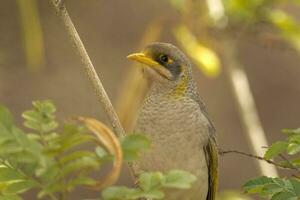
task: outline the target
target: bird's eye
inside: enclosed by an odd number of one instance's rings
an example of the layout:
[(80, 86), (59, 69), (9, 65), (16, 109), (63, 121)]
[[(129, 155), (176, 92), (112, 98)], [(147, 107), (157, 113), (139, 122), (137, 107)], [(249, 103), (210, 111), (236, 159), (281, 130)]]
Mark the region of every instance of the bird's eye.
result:
[(166, 63), (167, 63), (169, 59), (168, 56), (163, 54), (162, 56), (161, 54), (159, 58), (161, 62)]

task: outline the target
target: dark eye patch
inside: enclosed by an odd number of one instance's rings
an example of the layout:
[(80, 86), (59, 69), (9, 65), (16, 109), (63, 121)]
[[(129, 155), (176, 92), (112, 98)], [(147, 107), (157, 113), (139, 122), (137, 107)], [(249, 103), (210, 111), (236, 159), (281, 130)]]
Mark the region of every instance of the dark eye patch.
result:
[(168, 63), (169, 59), (169, 57), (167, 55), (163, 54), (159, 56), (159, 61), (162, 63)]
[(165, 66), (172, 74), (175, 80), (179, 75), (180, 75), (182, 71), (182, 67), (176, 62), (171, 62), (173, 63), (167, 63)]
[[(146, 54), (161, 65), (172, 73), (174, 79), (177, 79), (181, 74), (186, 67), (190, 68), (190, 63), (186, 56), (179, 49), (174, 46), (170, 44), (158, 42), (154, 42), (149, 45), (145, 48), (144, 53)], [(161, 55), (165, 55), (168, 57), (163, 56)]]
[(169, 56), (166, 54), (158, 54), (160, 55), (156, 55), (156, 59), (155, 60), (171, 72), (175, 80), (180, 74), (182, 69), (179, 63), (175, 61), (173, 61), (173, 59)]
[(161, 64), (161, 65), (166, 67), (167, 64), (171, 63), (172, 60), (170, 56), (169, 55), (160, 53), (160, 54), (155, 55), (154, 58), (157, 62)]

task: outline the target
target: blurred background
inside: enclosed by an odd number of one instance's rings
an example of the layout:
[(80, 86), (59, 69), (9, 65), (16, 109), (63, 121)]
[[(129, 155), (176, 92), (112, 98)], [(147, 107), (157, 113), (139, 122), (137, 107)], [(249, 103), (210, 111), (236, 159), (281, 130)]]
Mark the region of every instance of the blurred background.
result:
[[(125, 58), (130, 53), (138, 51), (146, 44), (153, 41), (170, 42), (181, 48), (191, 59), (194, 65), (194, 75), (201, 95), (216, 126), (220, 149), (237, 149), (242, 151), (255, 153), (251, 144), (251, 133), (255, 135), (248, 123), (258, 127), (258, 133), (264, 130), (266, 139), (270, 143), (282, 138), (281, 129), (300, 127), (300, 66), (300, 28), (298, 24), (300, 5), (300, 0), (173, 0), (166, 1), (156, 0), (149, 1), (123, 0), (106, 1), (102, 0), (66, 0), (66, 7), (93, 62), (107, 92), (118, 112), (125, 129), (130, 132), (136, 111), (147, 88), (138, 68)], [(58, 119), (62, 121), (76, 115), (89, 116), (94, 117), (109, 124), (105, 114), (96, 99), (91, 85), (87, 79), (80, 60), (70, 42), (64, 28), (55, 13), (50, 1), (26, 0), (1, 0), (0, 19), (0, 102), (9, 107), (16, 117), (17, 121), (21, 124), (20, 113), (29, 108), (33, 100), (51, 99), (58, 106)], [(254, 159), (232, 154), (220, 156), (220, 191), (237, 190), (250, 178), (261, 175), (261, 170)], [(85, 192), (77, 192), (73, 199), (80, 199), (98, 196)], [(129, 175), (125, 170), (120, 182), (128, 183)], [(255, 116), (250, 119), (244, 111), (248, 111)], [(253, 107), (252, 96), (257, 108)], [(252, 91), (248, 90), (248, 83)], [(279, 174), (284, 175), (282, 169)]]

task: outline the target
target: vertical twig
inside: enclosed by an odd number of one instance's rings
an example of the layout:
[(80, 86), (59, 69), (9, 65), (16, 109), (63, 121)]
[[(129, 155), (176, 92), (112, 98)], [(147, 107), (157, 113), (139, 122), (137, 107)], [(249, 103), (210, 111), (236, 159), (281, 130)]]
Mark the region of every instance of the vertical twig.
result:
[[(105, 111), (109, 119), (114, 131), (119, 138), (125, 136), (125, 132), (112, 105), (98, 76), (91, 60), (85, 48), (75, 27), (64, 5), (61, 0), (50, 0), (53, 5), (67, 32), (71, 41), (74, 46), (76, 51), (80, 57), (87, 76), (92, 85), (95, 92), (98, 100), (101, 104)], [(130, 170), (134, 178), (137, 177), (137, 168), (133, 165), (129, 165)]]
[(116, 134), (120, 137), (126, 135), (122, 127), (115, 111), (109, 99), (93, 65), (93, 64), (88, 54), (72, 21), (64, 5), (60, 1), (54, 0), (50, 0), (54, 6), (59, 17), (62, 21), (65, 27), (71, 41), (74, 46), (76, 51), (80, 57), (87, 75), (87, 76), (92, 84), (93, 88), (95, 91), (98, 100), (102, 105), (105, 111)]

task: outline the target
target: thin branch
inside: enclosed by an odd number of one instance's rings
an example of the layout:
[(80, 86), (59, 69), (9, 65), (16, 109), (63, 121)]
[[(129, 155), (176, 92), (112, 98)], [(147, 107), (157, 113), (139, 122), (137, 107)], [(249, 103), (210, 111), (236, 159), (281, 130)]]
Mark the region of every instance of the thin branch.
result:
[(291, 169), (293, 168), (294, 169), (298, 171), (299, 173), (300, 171), (289, 159), (287, 159), (284, 155), (280, 154), (279, 153), (279, 157), (288, 163)]
[(101, 103), (106, 113), (115, 132), (119, 137), (126, 135), (122, 127), (115, 111), (110, 101), (100, 80), (95, 69), (91, 60), (85, 48), (75, 27), (64, 5), (60, 5), (60, 3), (55, 0), (51, 0), (51, 1), (55, 8), (59, 17), (62, 21), (64, 25), (72, 43), (74, 46), (76, 51), (80, 57), (83, 64), (83, 66), (97, 96), (98, 101)]
[[(61, 0), (50, 0), (53, 5), (67, 32), (71, 41), (74, 46), (76, 51), (80, 57), (87, 76), (92, 85), (95, 92), (98, 100), (101, 104), (110, 121), (112, 127), (117, 136), (121, 137), (125, 136), (125, 132), (114, 109), (98, 76), (91, 60), (85, 48), (75, 27), (67, 11), (65, 6)], [(134, 165), (130, 165), (129, 167), (132, 174), (135, 178), (137, 175), (137, 169)]]
[(275, 166), (279, 168), (295, 170), (298, 172), (300, 172), (300, 170), (292, 164), (288, 166), (283, 165), (274, 161), (266, 159), (263, 157), (240, 151), (236, 150), (223, 150), (219, 149), (219, 155), (221, 156), (225, 156), (223, 155), (233, 153), (237, 154), (252, 158), (267, 162), (268, 163)]
[(293, 174), (292, 177), (297, 178), (295, 179), (300, 179), (300, 176), (298, 175)]

